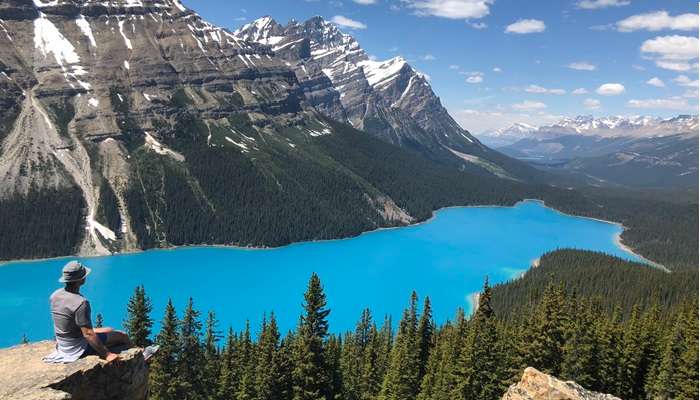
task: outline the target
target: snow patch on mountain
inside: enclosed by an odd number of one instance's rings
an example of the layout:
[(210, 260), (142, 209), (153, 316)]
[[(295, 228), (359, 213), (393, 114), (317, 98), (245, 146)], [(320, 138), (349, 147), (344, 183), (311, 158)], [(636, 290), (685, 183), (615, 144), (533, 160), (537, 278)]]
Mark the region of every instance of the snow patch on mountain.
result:
[(72, 64), (77, 64), (81, 61), (79, 57), (70, 41), (66, 39), (51, 21), (43, 13), (39, 13), (39, 17), (34, 20), (34, 42), (35, 48), (41, 52), (42, 56), (46, 58), (49, 54), (53, 55), (57, 64), (62, 67)]

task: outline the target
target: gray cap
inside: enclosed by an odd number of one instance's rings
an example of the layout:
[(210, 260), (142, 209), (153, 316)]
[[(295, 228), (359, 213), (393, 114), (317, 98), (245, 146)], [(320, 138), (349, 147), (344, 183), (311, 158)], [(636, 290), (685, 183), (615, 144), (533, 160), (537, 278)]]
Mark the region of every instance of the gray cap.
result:
[(77, 261), (74, 260), (69, 262), (63, 267), (62, 271), (62, 275), (58, 282), (64, 283), (73, 282), (79, 281), (85, 278), (91, 271), (91, 269), (86, 267)]

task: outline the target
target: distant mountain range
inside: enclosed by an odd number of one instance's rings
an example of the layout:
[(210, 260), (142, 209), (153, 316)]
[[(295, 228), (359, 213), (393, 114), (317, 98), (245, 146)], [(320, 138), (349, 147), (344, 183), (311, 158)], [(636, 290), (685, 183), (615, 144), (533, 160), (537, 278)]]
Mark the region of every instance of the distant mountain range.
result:
[(564, 119), (554, 124), (538, 127), (522, 124), (516, 124), (507, 128), (485, 133), (479, 136), (484, 142), (496, 146), (499, 151), (553, 172), (565, 172), (572, 173), (593, 184), (615, 184), (628, 186), (659, 187), (696, 186), (698, 178), (698, 115), (681, 115), (674, 118), (665, 119), (639, 116), (594, 118), (590, 116), (582, 116)]

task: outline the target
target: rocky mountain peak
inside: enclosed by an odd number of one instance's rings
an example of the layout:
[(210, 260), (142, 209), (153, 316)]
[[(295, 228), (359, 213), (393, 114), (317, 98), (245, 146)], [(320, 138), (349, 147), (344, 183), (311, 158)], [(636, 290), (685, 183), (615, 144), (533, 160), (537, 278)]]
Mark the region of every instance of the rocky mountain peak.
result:
[(234, 31), (234, 35), (250, 41), (267, 44), (271, 44), (267, 41), (270, 37), (282, 35), (283, 27), (270, 16), (265, 16), (245, 25)]
[[(450, 149), (465, 153), (482, 153), (486, 150), (467, 132), (458, 125), (447, 112), (431, 88), (426, 76), (417, 71), (401, 56), (385, 60), (372, 60), (358, 42), (331, 22), (317, 16), (302, 22), (291, 22), (281, 29), (267, 28), (273, 24), (264, 17), (242, 27), (234, 33), (239, 39), (258, 43), (269, 46), (276, 56), (283, 58), (295, 71), (298, 79), (305, 85), (309, 86), (305, 91), (311, 102), (324, 113), (394, 144), (424, 147), (425, 151), (445, 153), (441, 156), (454, 161), (454, 156)], [(464, 162), (461, 158), (455, 161)]]

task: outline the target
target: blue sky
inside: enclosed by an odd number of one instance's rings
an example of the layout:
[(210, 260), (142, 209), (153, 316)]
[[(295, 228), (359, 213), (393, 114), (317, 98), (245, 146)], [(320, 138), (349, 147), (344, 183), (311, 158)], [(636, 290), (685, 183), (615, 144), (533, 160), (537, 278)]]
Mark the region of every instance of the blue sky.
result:
[(380, 60), (402, 55), (416, 69), (430, 76), (432, 86), (452, 115), (466, 128), (476, 133), (520, 122), (535, 124), (551, 123), (564, 116), (591, 114), (598, 116), (639, 114), (668, 117), (681, 113), (698, 113), (698, 4), (687, 0), (318, 0), (184, 0), (185, 4), (213, 23), (233, 29), (266, 14), (284, 24), (291, 19), (304, 20), (316, 15), (343, 22), (343, 30), (353, 35), (370, 55)]

